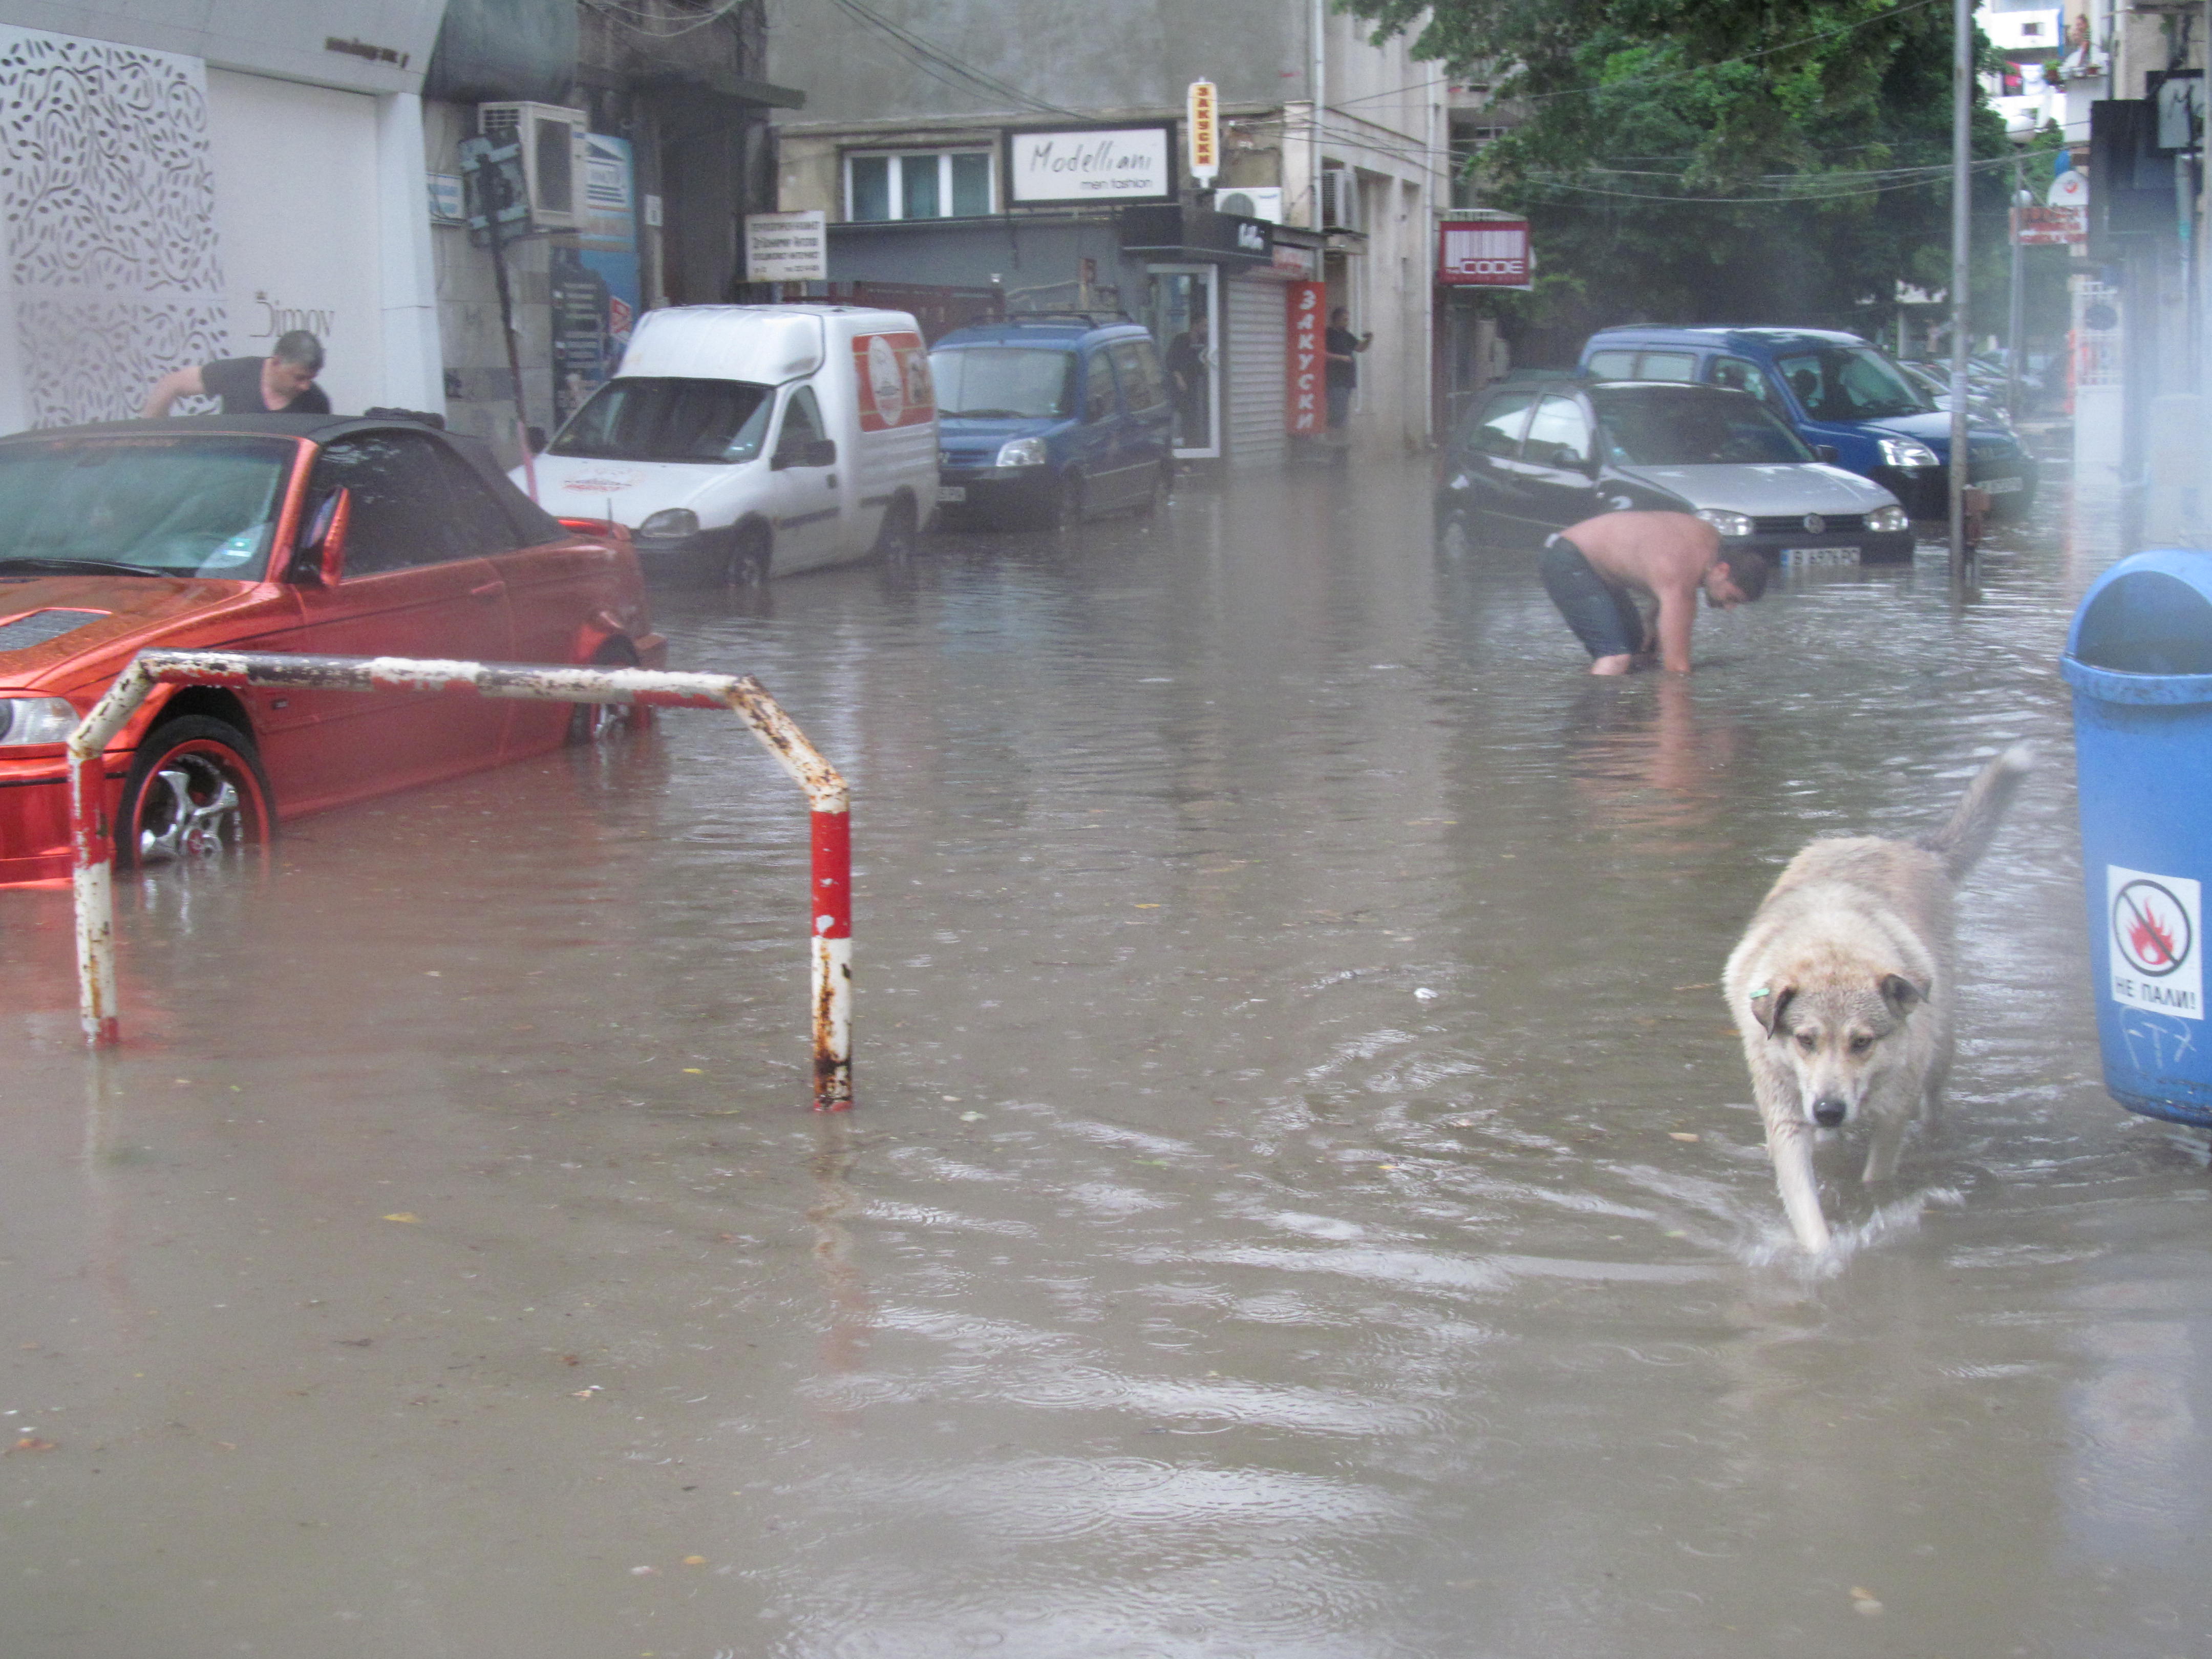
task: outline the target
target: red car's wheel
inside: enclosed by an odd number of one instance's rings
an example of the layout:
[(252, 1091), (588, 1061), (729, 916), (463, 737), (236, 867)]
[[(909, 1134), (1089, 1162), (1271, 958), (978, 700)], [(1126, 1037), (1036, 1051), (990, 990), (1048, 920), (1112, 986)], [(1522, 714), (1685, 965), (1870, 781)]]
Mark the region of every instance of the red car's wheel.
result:
[(252, 740), (227, 722), (203, 716), (185, 716), (161, 724), (142, 744), (125, 778), (115, 849), (118, 865), (125, 869), (204, 857), (267, 841), (274, 825), (273, 797)]
[[(574, 704), (566, 739), (570, 745), (586, 745), (616, 736), (643, 729), (649, 722), (650, 710), (634, 705), (599, 703)], [(639, 665), (635, 648), (626, 640), (606, 641), (595, 653), (589, 666), (606, 668), (633, 668)]]

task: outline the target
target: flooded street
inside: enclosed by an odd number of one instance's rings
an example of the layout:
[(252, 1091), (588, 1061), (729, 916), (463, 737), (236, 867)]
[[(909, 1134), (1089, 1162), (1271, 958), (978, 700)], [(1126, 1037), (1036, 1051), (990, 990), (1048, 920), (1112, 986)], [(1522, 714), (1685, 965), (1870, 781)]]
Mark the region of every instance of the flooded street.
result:
[[(0, 1647), (13, 1659), (211, 1656), (1127, 1659), (2049, 1656), (2173, 1659), (2212, 1647), (2200, 1538), (2212, 1516), (2212, 1267), (2204, 1139), (2126, 1115), (2101, 1091), (2086, 970), (2068, 702), (2055, 662), (2073, 602), (2113, 550), (2059, 490), (1989, 552), (1982, 598), (1954, 608), (1937, 552), (1911, 568), (1802, 572), (1698, 631), (1695, 679), (1595, 682), (1523, 556), (1437, 556), (1423, 465), (1186, 484), (1159, 525), (927, 538), (915, 564), (781, 580), (763, 597), (662, 589), (671, 667), (757, 673), (854, 787), (856, 1110), (809, 1114), (803, 802), (733, 718), (670, 714), (652, 735), (302, 823), (261, 866), (161, 876), (121, 902), (123, 1050), (95, 1064), (78, 1037), (65, 892), (0, 893), (9, 1154), (0, 1171)], [(1961, 900), (1962, 1041), (1945, 1125), (1910, 1142), (1896, 1188), (1863, 1196), (1851, 1146), (1822, 1154), (1842, 1261), (1814, 1272), (1790, 1241), (1717, 980), (1765, 884), (1810, 834), (1932, 829), (1982, 759), (2026, 736), (2045, 759)]]

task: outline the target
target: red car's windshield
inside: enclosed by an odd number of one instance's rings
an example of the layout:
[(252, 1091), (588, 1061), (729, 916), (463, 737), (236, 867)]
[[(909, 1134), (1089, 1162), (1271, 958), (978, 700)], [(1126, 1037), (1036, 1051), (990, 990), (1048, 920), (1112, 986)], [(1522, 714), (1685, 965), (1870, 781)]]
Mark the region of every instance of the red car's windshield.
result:
[(295, 450), (280, 439), (183, 434), (150, 438), (66, 436), (0, 445), (0, 574), (70, 574), (78, 571), (258, 580), (264, 574), (283, 487)]

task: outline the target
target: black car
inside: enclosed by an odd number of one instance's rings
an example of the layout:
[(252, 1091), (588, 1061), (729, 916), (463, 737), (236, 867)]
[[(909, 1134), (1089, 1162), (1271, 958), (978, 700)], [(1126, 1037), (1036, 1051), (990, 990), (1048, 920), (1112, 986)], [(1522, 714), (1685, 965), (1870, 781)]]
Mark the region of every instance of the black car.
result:
[(1778, 565), (1910, 560), (1915, 545), (1909, 519), (1893, 495), (1871, 480), (1823, 460), (1748, 393), (1680, 382), (1591, 382), (1576, 376), (1516, 376), (1494, 384), (1468, 414), (1447, 447), (1437, 495), (1437, 533), (1447, 553), (1483, 545), (1530, 548), (1557, 530), (1602, 513), (1627, 510), (1668, 510), (1692, 514), (1714, 526), (1728, 546), (1756, 548)]

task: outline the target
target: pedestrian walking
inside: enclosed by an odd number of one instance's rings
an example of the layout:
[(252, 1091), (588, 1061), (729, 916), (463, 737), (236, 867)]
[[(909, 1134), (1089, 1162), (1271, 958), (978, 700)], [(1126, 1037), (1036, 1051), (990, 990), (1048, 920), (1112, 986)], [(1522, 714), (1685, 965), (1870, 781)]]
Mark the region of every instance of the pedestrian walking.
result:
[(332, 409), (327, 396), (314, 382), (325, 363), (322, 344), (313, 332), (296, 329), (279, 336), (267, 357), (235, 357), (181, 368), (162, 377), (150, 391), (141, 412), (147, 419), (165, 416), (179, 397), (210, 396), (219, 398), (222, 414), (272, 413), (329, 414)]
[[(1593, 659), (1592, 675), (1624, 675), (1656, 652), (1660, 667), (1683, 675), (1691, 672), (1690, 647), (1698, 593), (1714, 608), (1728, 609), (1759, 599), (1765, 592), (1769, 569), (1762, 556), (1749, 550), (1725, 551), (1715, 528), (1689, 514), (1626, 510), (1587, 519), (1549, 538), (1540, 558), (1539, 569), (1547, 592)], [(1648, 618), (1638, 598), (1652, 600), (1656, 614)]]
[(1340, 431), (1347, 421), (1350, 404), (1358, 382), (1357, 356), (1369, 349), (1374, 337), (1371, 331), (1357, 336), (1349, 328), (1349, 311), (1345, 307), (1333, 308), (1324, 338), (1327, 409), (1327, 425), (1332, 434)]

